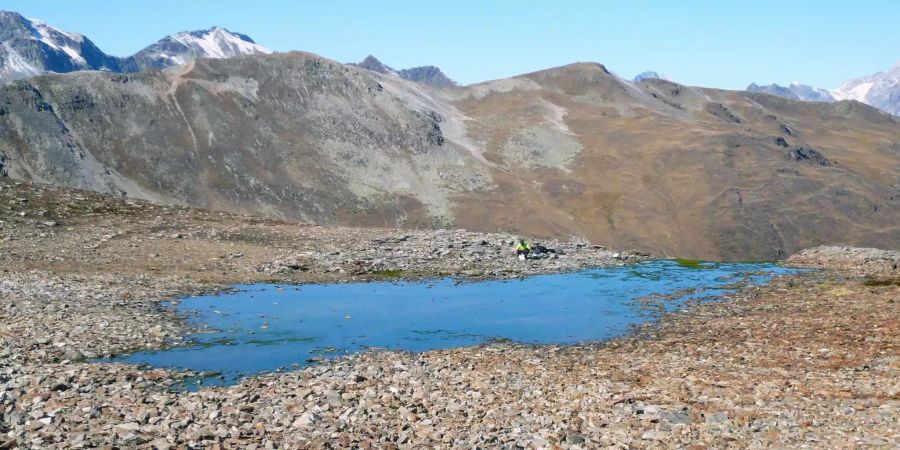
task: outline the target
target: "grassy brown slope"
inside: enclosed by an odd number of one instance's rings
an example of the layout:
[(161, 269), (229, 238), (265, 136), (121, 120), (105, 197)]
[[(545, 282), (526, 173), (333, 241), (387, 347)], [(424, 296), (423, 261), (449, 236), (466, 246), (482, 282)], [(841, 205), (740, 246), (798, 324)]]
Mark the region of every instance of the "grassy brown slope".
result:
[[(540, 89), (517, 90), (461, 100), (456, 105), (483, 124), (493, 125), (479, 130), (481, 139), (495, 144), (486, 153), (496, 161), (509, 131), (540, 123), (535, 106), (550, 103), (565, 110), (564, 123), (585, 148), (570, 164), (560, 168), (505, 170), (493, 173), (502, 187), (489, 194), (489, 205), (480, 204), (483, 199), (459, 198), (457, 212), (463, 226), (499, 226), (513, 222), (518, 229), (563, 236), (582, 235), (601, 243), (622, 243), (662, 254), (707, 258), (773, 259), (822, 242), (851, 243), (897, 248), (900, 244), (900, 201), (891, 186), (900, 182), (900, 153), (895, 150), (900, 137), (898, 120), (861, 105), (812, 105), (758, 95), (687, 87), (657, 81), (641, 84), (641, 92), (595, 65), (579, 64), (525, 76), (540, 85)], [(797, 150), (820, 156), (822, 160), (798, 159)]]

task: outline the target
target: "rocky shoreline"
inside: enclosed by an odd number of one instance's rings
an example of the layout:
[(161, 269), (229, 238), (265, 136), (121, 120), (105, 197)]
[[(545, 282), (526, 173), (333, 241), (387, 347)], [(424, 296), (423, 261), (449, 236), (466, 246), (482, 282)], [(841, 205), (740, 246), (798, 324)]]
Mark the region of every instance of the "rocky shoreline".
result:
[(182, 319), (159, 305), (163, 299), (221, 289), (232, 283), (267, 281), (310, 282), (439, 276), (510, 277), (641, 260), (643, 255), (566, 242), (545, 242), (565, 254), (523, 264), (511, 255), (508, 234), (312, 227), (104, 197), (82, 192), (19, 184), (0, 184), (0, 315), (0, 448), (417, 448), (421, 447), (544, 448), (870, 447), (895, 449), (900, 443), (900, 291), (897, 252), (823, 247), (794, 256), (792, 264), (823, 269), (743, 290), (727, 301), (693, 306), (631, 336), (603, 344), (580, 346), (529, 346), (498, 344), (423, 353), (368, 352), (297, 371), (248, 378), (236, 386), (177, 393), (166, 389), (180, 374), (120, 364), (88, 364), (83, 358), (175, 344), (188, 332)]

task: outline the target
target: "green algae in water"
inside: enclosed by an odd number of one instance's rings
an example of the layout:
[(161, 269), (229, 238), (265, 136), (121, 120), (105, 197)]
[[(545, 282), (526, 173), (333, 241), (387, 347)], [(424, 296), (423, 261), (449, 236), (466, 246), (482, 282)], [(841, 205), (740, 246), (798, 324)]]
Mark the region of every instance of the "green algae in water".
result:
[(676, 258), (675, 261), (678, 266), (691, 269), (707, 269), (715, 267), (711, 264), (705, 264), (700, 260), (680, 258)]
[(379, 278), (388, 279), (395, 279), (402, 278), (404, 274), (402, 270), (396, 269), (391, 269), (389, 270), (379, 270), (371, 272), (371, 274)]

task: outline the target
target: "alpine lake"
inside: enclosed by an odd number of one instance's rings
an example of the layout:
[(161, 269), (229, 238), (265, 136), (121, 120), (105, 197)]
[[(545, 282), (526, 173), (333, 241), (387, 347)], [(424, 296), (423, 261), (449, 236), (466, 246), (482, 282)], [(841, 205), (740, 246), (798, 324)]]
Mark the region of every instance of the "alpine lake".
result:
[(449, 279), (294, 285), (257, 284), (235, 286), (235, 290), (223, 294), (185, 298), (168, 302), (167, 307), (176, 308), (197, 332), (188, 337), (188, 345), (118, 356), (104, 361), (123, 362), (155, 367), (192, 370), (202, 375), (184, 381), (177, 389), (195, 389), (201, 386), (234, 384), (247, 375), (296, 369), (344, 355), (374, 349), (420, 352), (501, 341), (511, 341), (524, 344), (570, 344), (603, 341), (628, 334), (634, 327), (658, 319), (662, 314), (684, 308), (690, 302), (727, 301), (724, 297), (742, 286), (762, 284), (774, 276), (798, 271), (771, 263), (719, 263), (682, 260), (656, 260), (642, 263), (509, 280), (469, 281)]

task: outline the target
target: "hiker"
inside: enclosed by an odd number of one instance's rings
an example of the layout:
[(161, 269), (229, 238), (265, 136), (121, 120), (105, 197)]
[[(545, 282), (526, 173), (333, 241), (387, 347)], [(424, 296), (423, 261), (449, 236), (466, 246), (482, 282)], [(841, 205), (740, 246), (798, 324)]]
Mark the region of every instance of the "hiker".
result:
[(524, 239), (519, 239), (519, 243), (516, 247), (516, 254), (518, 258), (522, 260), (526, 259), (531, 252), (531, 248)]

